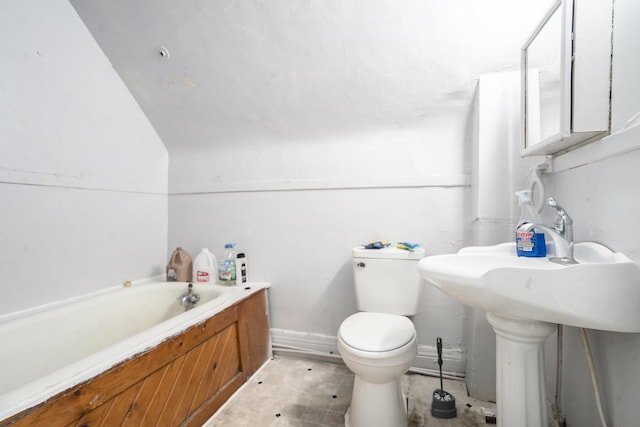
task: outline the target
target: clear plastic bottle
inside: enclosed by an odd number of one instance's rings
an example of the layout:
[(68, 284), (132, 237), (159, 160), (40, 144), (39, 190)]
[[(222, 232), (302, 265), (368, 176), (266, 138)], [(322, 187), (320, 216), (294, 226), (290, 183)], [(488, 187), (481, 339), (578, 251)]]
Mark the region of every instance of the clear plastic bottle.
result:
[(225, 248), (224, 254), (219, 262), (218, 267), (218, 276), (220, 284), (230, 286), (236, 285), (236, 270), (235, 243), (227, 243), (224, 248)]

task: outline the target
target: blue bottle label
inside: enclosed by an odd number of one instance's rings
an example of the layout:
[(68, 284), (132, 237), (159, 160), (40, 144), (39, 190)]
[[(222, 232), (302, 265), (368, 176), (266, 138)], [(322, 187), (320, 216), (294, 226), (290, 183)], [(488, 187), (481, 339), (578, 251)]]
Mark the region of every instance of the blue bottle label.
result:
[(535, 230), (527, 231), (520, 231), (520, 225), (516, 231), (516, 245), (517, 255), (521, 257), (546, 257), (546, 245), (544, 235), (543, 233), (536, 233)]

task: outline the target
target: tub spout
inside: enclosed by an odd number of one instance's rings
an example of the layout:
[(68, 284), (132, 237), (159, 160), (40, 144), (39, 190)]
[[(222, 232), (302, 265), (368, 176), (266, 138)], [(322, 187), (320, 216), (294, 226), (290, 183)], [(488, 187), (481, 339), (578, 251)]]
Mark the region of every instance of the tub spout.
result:
[(193, 284), (189, 282), (187, 292), (178, 297), (181, 305), (185, 306), (185, 311), (195, 308), (196, 304), (200, 299), (200, 295), (193, 293)]

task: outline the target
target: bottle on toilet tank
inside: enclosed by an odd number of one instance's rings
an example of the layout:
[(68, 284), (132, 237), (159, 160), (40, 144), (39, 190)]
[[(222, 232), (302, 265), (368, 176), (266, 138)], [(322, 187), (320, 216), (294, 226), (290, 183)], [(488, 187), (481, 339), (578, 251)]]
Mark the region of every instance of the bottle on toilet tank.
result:
[(193, 263), (193, 280), (198, 283), (209, 283), (214, 284), (218, 275), (217, 272), (217, 261), (215, 255), (206, 248), (203, 248), (202, 250), (195, 259)]

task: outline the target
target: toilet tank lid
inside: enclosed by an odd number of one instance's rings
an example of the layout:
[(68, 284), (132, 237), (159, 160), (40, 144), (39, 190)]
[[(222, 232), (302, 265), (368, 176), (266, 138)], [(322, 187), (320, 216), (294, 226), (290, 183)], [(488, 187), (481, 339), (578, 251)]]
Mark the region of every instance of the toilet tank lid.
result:
[(423, 248), (418, 248), (413, 251), (411, 251), (394, 247), (388, 247), (380, 249), (365, 249), (363, 245), (353, 248), (353, 258), (366, 258), (389, 259), (396, 259), (417, 260), (422, 258), (425, 256), (425, 252)]
[(373, 352), (381, 352), (390, 351), (403, 346), (410, 342), (415, 335), (415, 328), (412, 322), (406, 317), (391, 314), (371, 312), (360, 312), (350, 316), (344, 320), (339, 329), (339, 334), (343, 341), (348, 345), (359, 350)]

